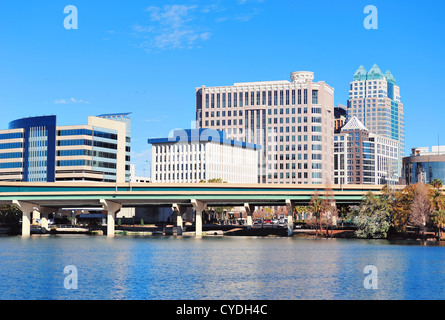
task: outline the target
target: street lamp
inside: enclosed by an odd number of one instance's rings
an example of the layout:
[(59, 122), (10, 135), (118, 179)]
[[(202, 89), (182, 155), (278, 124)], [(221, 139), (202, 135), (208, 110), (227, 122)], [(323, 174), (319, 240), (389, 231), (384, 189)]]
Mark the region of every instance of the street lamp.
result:
[(151, 179), (151, 162), (147, 160), (146, 161), (148, 164), (149, 162), (149, 176)]

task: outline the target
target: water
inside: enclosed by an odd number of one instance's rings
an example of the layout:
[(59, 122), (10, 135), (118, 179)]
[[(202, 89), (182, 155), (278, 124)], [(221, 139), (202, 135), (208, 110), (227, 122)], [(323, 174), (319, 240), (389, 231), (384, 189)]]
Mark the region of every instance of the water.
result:
[[(445, 299), (445, 247), (435, 244), (422, 245), (406, 242), (395, 243), (383, 240), (266, 238), (232, 237), (205, 237), (198, 239), (191, 237), (117, 237), (113, 238), (88, 236), (34, 236), (26, 238), (19, 237), (0, 237), (0, 299), (89, 299), (160, 300), (251, 299), (255, 300), (336, 299), (360, 300), (365, 299)], [(377, 269), (377, 289), (364, 289), (365, 265), (374, 265)], [(64, 273), (64, 268), (69, 265), (77, 268), (77, 289), (65, 289), (64, 279), (75, 274)]]

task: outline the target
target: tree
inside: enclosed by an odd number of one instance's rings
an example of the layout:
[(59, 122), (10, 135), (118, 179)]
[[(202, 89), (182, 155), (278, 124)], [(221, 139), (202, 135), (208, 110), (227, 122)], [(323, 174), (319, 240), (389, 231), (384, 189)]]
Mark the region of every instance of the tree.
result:
[(309, 208), (311, 212), (315, 218), (316, 236), (318, 236), (318, 230), (320, 227), (320, 235), (321, 233), (321, 219), (326, 211), (327, 206), (325, 200), (319, 196), (318, 192), (316, 192), (311, 199), (310, 203), (309, 204)]
[(227, 181), (224, 181), (220, 178), (214, 178), (207, 180), (207, 182), (203, 179), (200, 180), (199, 183), (227, 183)]
[(443, 234), (443, 230), (445, 225), (445, 210), (435, 210), (431, 215), (431, 220), (436, 227), (437, 229), (437, 233), (436, 233), (439, 237), (439, 239), (441, 239)]
[(410, 209), (412, 203), (414, 198), (414, 193), (415, 185), (409, 185), (403, 189), (395, 192), (394, 196), (394, 200), (392, 204), (391, 203), (392, 209), (392, 221), (393, 225), (397, 231), (402, 232), (406, 232), (406, 228), (407, 228)]
[(266, 207), (265, 210), (266, 214), (266, 218), (270, 218), (269, 217), (270, 214), (273, 219), (273, 215), (274, 211), (273, 208), (269, 207)]
[(17, 226), (20, 224), (20, 220), (22, 216), (22, 214), (20, 210), (14, 205), (0, 205), (0, 225), (11, 226)]
[(433, 210), (438, 210), (436, 211), (445, 210), (445, 197), (439, 189), (429, 188), (432, 190), (430, 191), (431, 205), (433, 206)]
[(296, 206), (294, 207), (294, 211), (296, 214), (296, 220), (303, 220), (303, 214), (309, 212), (309, 208), (306, 206)]
[(329, 227), (331, 230), (331, 238), (333, 235), (333, 226), (336, 225), (338, 216), (338, 211), (334, 195), (333, 188), (328, 185), (325, 190), (324, 196), (325, 202), (325, 210), (323, 219), (326, 227), (326, 235), (328, 238), (329, 234)]
[(368, 192), (362, 200), (358, 210), (358, 214), (356, 218), (357, 227), (356, 236), (360, 238), (386, 238), (391, 222), (391, 209), (387, 199), (384, 197), (376, 196), (373, 192)]
[(433, 210), (431, 203), (428, 187), (424, 184), (420, 182), (420, 183), (415, 184), (414, 195), (413, 202), (412, 202), (408, 220), (409, 225), (416, 228), (419, 232), (421, 229), (423, 234), (424, 234), (427, 221), (430, 214)]
[(430, 183), (430, 185), (437, 189), (440, 189), (443, 185), (442, 181), (440, 179), (437, 178), (433, 179)]

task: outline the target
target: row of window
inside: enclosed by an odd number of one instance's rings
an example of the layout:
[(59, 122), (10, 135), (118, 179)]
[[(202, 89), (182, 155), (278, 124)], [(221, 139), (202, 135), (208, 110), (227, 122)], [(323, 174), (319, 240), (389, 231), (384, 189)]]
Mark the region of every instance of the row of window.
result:
[[(299, 90), (287, 90), (261, 91), (226, 93), (213, 93), (205, 95), (205, 104), (206, 108), (224, 108), (238, 107), (260, 105), (266, 105), (270, 106), (285, 105), (308, 104), (308, 89)], [(318, 90), (312, 90), (312, 104), (318, 104)]]
[(117, 134), (94, 130), (84, 129), (68, 129), (64, 130), (59, 130), (57, 134), (59, 135), (57, 136), (68, 136), (85, 135), (98, 137), (105, 138), (113, 140), (117, 140)]
[(186, 172), (184, 173), (175, 173), (177, 174), (171, 173), (173, 174), (167, 173), (159, 174), (155, 174), (155, 181), (164, 180), (185, 180), (192, 179), (197, 180), (206, 179), (206, 175), (204, 171), (201, 175), (201, 172), (197, 173), (198, 172), (190, 173)]
[[(287, 108), (273, 109), (268, 109), (268, 115), (279, 115), (277, 114), (283, 115), (296, 114), (296, 111), (298, 114), (302, 114), (302, 113), (306, 114), (308, 113), (308, 109), (309, 108), (306, 107), (302, 108)], [(227, 111), (223, 110), (221, 111), (207, 111), (205, 112), (205, 116), (207, 119), (210, 115), (211, 118), (215, 117), (228, 117), (232, 117), (232, 113), (234, 117), (240, 116), (243, 116), (243, 111), (241, 110), (240, 109), (238, 113), (237, 110), (233, 110), (233, 114), (231, 110)], [(321, 114), (323, 110), (319, 107), (312, 107), (310, 111), (314, 114)], [(316, 117), (319, 118), (321, 123), (321, 117)]]
[(91, 166), (103, 168), (116, 169), (116, 164), (114, 163), (103, 162), (99, 161), (83, 160), (60, 160), (62, 161), (57, 161), (57, 166), (63, 167), (66, 166)]
[[(268, 174), (268, 178), (269, 180), (274, 179), (290, 179), (292, 176), (292, 179), (298, 178), (299, 179), (308, 179), (308, 173), (306, 172), (302, 172), (304, 173), (298, 172), (297, 175), (294, 171), (290, 174), (289, 172), (284, 172), (286, 173), (280, 172), (282, 173), (270, 173)], [(322, 179), (322, 173), (320, 172), (313, 172), (311, 173), (312, 179)]]
[[(82, 145), (98, 147), (117, 150), (117, 144), (99, 141), (95, 141), (84, 139), (75, 139), (73, 140), (58, 140), (58, 146), (73, 146)], [(126, 147), (126, 151), (128, 148), (128, 153), (129, 151), (129, 147)]]
[(11, 162), (9, 163), (0, 163), (0, 169), (5, 169), (18, 168), (22, 168), (22, 162)]
[(111, 153), (99, 151), (83, 149), (77, 149), (75, 150), (59, 150), (57, 153), (58, 156), (91, 156), (110, 159), (114, 159), (118, 158), (116, 153)]
[(13, 133), (8, 133), (0, 134), (0, 140), (15, 139), (23, 138), (23, 133), (21, 132), (17, 132)]
[(0, 144), (0, 149), (11, 149), (22, 148), (23, 146), (21, 142), (17, 142), (13, 143), (6, 143)]
[(22, 158), (23, 156), (24, 155), (20, 152), (15, 152), (11, 153), (0, 153), (0, 159), (5, 159)]

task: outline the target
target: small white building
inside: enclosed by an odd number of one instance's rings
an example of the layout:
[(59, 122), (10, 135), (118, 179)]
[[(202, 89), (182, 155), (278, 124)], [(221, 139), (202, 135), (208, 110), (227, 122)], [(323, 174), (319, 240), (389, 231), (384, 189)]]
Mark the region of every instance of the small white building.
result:
[(258, 183), (258, 164), (260, 145), (227, 139), (225, 132), (213, 129), (188, 129), (186, 130), (174, 130), (172, 136), (168, 138), (149, 139), (148, 143), (152, 144), (152, 182), (157, 183), (197, 183), (203, 180), (220, 179), (229, 183)]
[(151, 181), (151, 177), (143, 176), (137, 176), (136, 173), (136, 169), (134, 164), (130, 164), (130, 182), (135, 183), (150, 183)]

